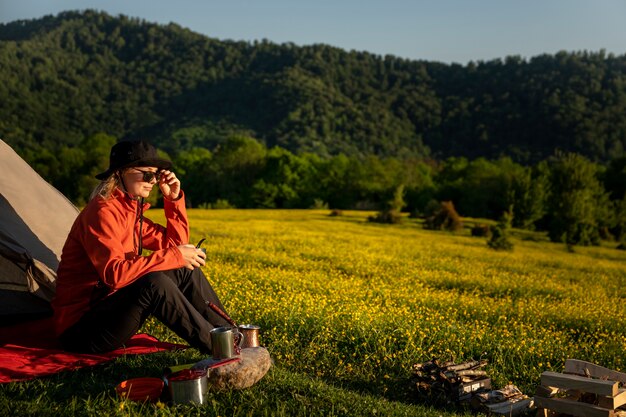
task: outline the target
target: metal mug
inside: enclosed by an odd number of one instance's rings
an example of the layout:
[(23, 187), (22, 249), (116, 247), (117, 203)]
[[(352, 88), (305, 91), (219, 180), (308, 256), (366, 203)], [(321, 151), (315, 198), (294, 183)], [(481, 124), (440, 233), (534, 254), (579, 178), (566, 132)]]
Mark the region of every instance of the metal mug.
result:
[[(218, 327), (211, 330), (210, 332), (213, 354), (213, 359), (223, 359), (230, 358), (239, 353), (240, 347), (244, 340), (244, 336), (237, 328), (225, 327)], [(236, 336), (238, 340), (235, 340)]]
[(259, 345), (258, 337), (260, 326), (252, 324), (243, 324), (238, 326), (238, 330), (243, 334), (244, 338), (243, 342), (240, 345), (241, 348), (258, 347)]
[(195, 403), (203, 405), (206, 401), (207, 388), (208, 384), (207, 377), (207, 370), (198, 370), (185, 369), (167, 376), (167, 382), (172, 401), (175, 404)]

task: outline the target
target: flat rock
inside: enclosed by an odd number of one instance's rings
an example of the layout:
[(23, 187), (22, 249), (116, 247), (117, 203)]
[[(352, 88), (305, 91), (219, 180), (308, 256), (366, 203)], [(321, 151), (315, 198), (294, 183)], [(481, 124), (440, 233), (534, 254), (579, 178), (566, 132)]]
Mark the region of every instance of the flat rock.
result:
[(268, 350), (264, 347), (251, 347), (241, 349), (239, 361), (223, 365), (209, 370), (208, 377), (208, 386), (218, 389), (244, 389), (253, 385), (261, 379), (268, 371), (271, 366), (271, 358)]

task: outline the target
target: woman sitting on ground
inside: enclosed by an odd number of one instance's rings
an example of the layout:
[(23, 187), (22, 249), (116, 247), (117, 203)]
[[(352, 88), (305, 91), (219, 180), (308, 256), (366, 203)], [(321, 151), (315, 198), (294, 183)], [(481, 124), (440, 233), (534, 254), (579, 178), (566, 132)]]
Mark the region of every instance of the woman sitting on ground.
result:
[[(64, 246), (58, 271), (56, 296), (52, 303), (54, 309), (56, 330), (63, 348), (70, 351), (96, 353), (108, 351), (124, 346), (151, 314), (192, 346), (207, 354), (211, 352), (210, 330), (215, 327), (228, 325), (225, 319), (208, 307), (207, 300), (223, 310), (222, 304), (199, 267), (205, 265), (205, 253), (189, 244), (189, 229), (181, 183), (172, 170), (172, 162), (158, 157), (156, 149), (146, 141), (124, 141), (114, 145), (111, 150), (109, 169), (95, 177), (102, 181), (95, 189), (89, 202), (74, 223)], [(143, 211), (149, 206), (142, 203), (156, 184), (163, 194), (166, 228), (143, 217)], [(149, 256), (142, 256), (143, 247), (153, 251)]]

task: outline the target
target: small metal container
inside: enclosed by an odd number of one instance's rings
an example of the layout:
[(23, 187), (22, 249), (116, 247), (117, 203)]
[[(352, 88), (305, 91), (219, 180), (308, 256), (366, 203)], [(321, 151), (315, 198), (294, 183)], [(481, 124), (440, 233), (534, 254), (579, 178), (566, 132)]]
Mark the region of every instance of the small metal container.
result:
[(222, 359), (230, 358), (239, 353), (239, 349), (243, 336), (239, 330), (235, 327), (218, 327), (211, 330), (210, 332), (213, 354), (213, 359), (217, 360)]
[(176, 404), (192, 403), (203, 404), (206, 402), (207, 384), (207, 370), (197, 370), (185, 369), (170, 375), (167, 380), (172, 402)]
[(258, 335), (260, 330), (260, 326), (252, 324), (243, 324), (238, 326), (238, 331), (244, 335), (243, 340), (241, 344), (241, 348), (258, 347), (259, 345)]

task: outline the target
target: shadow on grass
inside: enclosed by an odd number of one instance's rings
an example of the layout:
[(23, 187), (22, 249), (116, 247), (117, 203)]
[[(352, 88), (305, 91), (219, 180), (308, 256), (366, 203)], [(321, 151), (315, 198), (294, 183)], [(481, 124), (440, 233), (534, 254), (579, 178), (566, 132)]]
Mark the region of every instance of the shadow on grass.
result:
[(177, 354), (162, 353), (133, 357), (125, 357), (103, 364), (34, 380), (0, 386), (0, 404), (4, 404), (21, 415), (90, 415), (119, 414), (122, 410), (125, 415), (176, 415), (231, 415), (235, 416), (254, 415), (332, 415), (373, 416), (377, 415), (402, 416), (406, 415), (423, 416), (457, 416), (462, 414), (460, 410), (452, 406), (435, 402), (422, 401), (410, 388), (410, 381), (391, 381), (387, 384), (388, 390), (383, 393), (381, 386), (363, 381), (346, 382), (335, 380), (326, 380), (292, 372), (276, 366), (258, 383), (248, 389), (236, 391), (209, 391), (207, 403), (201, 406), (193, 405), (160, 406), (155, 404), (125, 403), (117, 398), (113, 388), (124, 379), (149, 376), (160, 377), (165, 367), (177, 364), (196, 362), (201, 359), (196, 352), (182, 352)]
[(53, 375), (32, 380), (7, 384), (0, 386), (0, 393), (8, 396), (17, 401), (30, 401), (40, 395), (45, 388), (45, 396), (58, 402), (77, 397), (82, 398), (95, 397), (106, 393), (116, 397), (115, 389), (116, 385), (127, 379), (139, 377), (161, 377), (165, 368), (173, 365), (187, 363), (194, 363), (202, 359), (195, 350), (190, 349), (186, 351), (179, 351), (174, 354), (170, 352), (162, 352), (145, 355), (133, 355), (123, 356), (102, 364), (83, 368), (71, 371), (66, 371)]
[(424, 406), (450, 412), (458, 412), (460, 409), (456, 404), (444, 396), (435, 396), (425, 395), (417, 390), (415, 383), (408, 375), (406, 378), (397, 377), (388, 379), (382, 384), (356, 380), (352, 381), (339, 381), (332, 378), (323, 379), (325, 384), (359, 394), (374, 397), (378, 397), (387, 401), (406, 404), (412, 406)]

